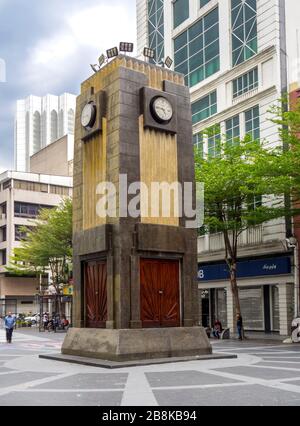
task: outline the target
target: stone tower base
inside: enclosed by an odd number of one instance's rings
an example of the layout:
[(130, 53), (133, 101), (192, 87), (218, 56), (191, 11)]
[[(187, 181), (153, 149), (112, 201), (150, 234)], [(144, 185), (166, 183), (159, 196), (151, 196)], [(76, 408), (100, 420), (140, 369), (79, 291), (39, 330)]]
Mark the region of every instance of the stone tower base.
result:
[(91, 358), (113, 361), (121, 361), (142, 360), (160, 358), (179, 357), (212, 354), (212, 348), (203, 327), (181, 328), (136, 329), (122, 329), (118, 330), (98, 329), (83, 329), (75, 328), (69, 329), (62, 347), (62, 354), (67, 355), (72, 355)]

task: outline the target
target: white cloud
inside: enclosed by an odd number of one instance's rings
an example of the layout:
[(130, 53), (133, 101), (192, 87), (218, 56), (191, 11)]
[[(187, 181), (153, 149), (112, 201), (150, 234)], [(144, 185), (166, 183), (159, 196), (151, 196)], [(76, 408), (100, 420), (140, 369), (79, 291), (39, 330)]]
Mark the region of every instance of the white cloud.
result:
[[(49, 92), (53, 90), (67, 79), (68, 75), (74, 75), (74, 67), (86, 67), (88, 76), (90, 62), (96, 63), (98, 56), (108, 48), (118, 45), (119, 41), (135, 41), (136, 37), (136, 32), (135, 17), (131, 10), (123, 2), (119, 2), (112, 5), (102, 5), (95, 7), (90, 7), (77, 12), (70, 16), (66, 16), (64, 29), (57, 30), (50, 38), (39, 40), (36, 45), (29, 49), (28, 61), (25, 67), (25, 77), (27, 81), (27, 85), (35, 88), (35, 94), (42, 94), (37, 91)], [(80, 83), (80, 75), (78, 83)]]
[(69, 25), (78, 43), (85, 45), (92, 46), (99, 49), (104, 49), (116, 44), (123, 39), (130, 41), (135, 41), (135, 24), (132, 15), (124, 3), (119, 3), (114, 5), (106, 5), (90, 8), (73, 15), (69, 20)]
[(46, 66), (51, 64), (52, 61), (58, 62), (73, 54), (76, 50), (76, 46), (74, 42), (74, 38), (70, 35), (62, 33), (61, 35), (56, 35), (50, 39), (42, 40), (32, 49), (31, 64), (33, 66), (37, 66), (42, 65)]

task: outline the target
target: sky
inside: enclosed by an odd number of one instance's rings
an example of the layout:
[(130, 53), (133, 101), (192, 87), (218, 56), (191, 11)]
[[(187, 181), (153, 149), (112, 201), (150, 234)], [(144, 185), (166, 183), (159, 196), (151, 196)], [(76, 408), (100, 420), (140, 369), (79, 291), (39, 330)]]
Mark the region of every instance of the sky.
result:
[[(0, 172), (13, 168), (14, 120), (17, 99), (22, 99), (31, 94), (38, 96), (43, 96), (49, 93), (57, 95), (67, 92), (79, 95), (80, 83), (91, 75), (90, 63), (96, 63), (99, 56), (109, 48), (118, 45), (120, 41), (129, 41), (136, 42), (136, 0), (0, 0)], [(1, 82), (3, 78), (3, 59), (6, 66), (6, 82)]]

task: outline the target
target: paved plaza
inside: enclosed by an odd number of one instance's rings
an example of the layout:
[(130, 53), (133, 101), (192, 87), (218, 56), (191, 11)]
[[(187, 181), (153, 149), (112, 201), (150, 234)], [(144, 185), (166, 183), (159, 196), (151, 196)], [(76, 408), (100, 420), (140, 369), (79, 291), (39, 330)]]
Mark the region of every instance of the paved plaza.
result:
[(198, 361), (126, 368), (117, 370), (110, 370), (39, 359), (38, 354), (58, 353), (65, 335), (61, 333), (38, 333), (37, 329), (15, 331), (13, 345), (6, 344), (4, 337), (4, 330), (0, 330), (0, 406), (31, 406), (35, 405), (46, 406), (156, 406), (208, 406), (223, 405), (235, 406), (258, 405), (300, 405), (300, 345), (285, 345), (280, 342), (250, 341), (239, 342), (234, 340), (221, 342), (213, 341), (214, 353), (238, 354), (238, 359)]

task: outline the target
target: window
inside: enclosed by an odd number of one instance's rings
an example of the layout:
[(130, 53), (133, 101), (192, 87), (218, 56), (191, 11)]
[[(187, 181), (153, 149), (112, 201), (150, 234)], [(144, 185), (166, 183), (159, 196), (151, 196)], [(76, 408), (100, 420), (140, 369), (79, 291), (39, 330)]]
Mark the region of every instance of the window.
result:
[(240, 124), (239, 115), (236, 116), (230, 119), (226, 120), (225, 124), (226, 128), (226, 143), (230, 145), (234, 142), (238, 142), (238, 141), (240, 137)]
[(247, 60), (257, 53), (257, 0), (231, 0), (232, 37), (232, 59), (233, 67)]
[(4, 203), (0, 205), (0, 219), (5, 218), (6, 218), (7, 208), (7, 207), (6, 203)]
[(213, 126), (207, 130), (208, 136), (208, 155), (210, 158), (214, 158), (220, 155), (221, 151), (221, 147), (220, 145), (221, 139), (221, 135), (220, 124), (218, 124)]
[(260, 195), (256, 195), (258, 196), (248, 196), (247, 203), (248, 209), (250, 213), (250, 214), (247, 220), (249, 226), (256, 226), (257, 224), (255, 220), (255, 217), (251, 217), (251, 211), (255, 212), (254, 211), (262, 206), (262, 196)]
[(212, 115), (217, 113), (217, 95), (216, 90), (208, 95), (200, 99), (192, 104), (192, 120), (193, 124), (204, 120)]
[(7, 262), (6, 255), (6, 249), (2, 250), (0, 250), (0, 266), (5, 266)]
[(194, 147), (197, 149), (198, 153), (199, 154), (201, 158), (203, 158), (204, 152), (204, 147), (203, 132), (201, 132), (199, 133), (194, 135), (193, 138)]
[(149, 43), (149, 47), (155, 51), (155, 59), (149, 59), (150, 63), (160, 63), (164, 58), (164, 0), (148, 0), (148, 23)]
[(47, 193), (48, 191), (48, 186), (49, 185), (36, 182), (32, 182), (15, 180), (14, 183), (14, 187), (15, 189), (31, 191), (38, 192), (43, 192)]
[(0, 227), (0, 242), (6, 242), (7, 240), (7, 230), (6, 226), (2, 226), (4, 227)]
[(210, 0), (200, 0), (200, 8), (204, 7), (206, 4), (210, 2)]
[(11, 180), (9, 180), (3, 183), (3, 190), (10, 189), (11, 187)]
[(174, 29), (178, 26), (187, 19), (188, 19), (189, 15), (189, 0), (176, 0), (173, 4)]
[(250, 136), (254, 140), (259, 140), (260, 138), (260, 123), (259, 110), (259, 106), (255, 106), (255, 107), (245, 112), (245, 133)]
[(20, 202), (15, 202), (14, 205), (14, 211), (15, 217), (33, 218), (37, 217), (41, 209), (46, 208), (51, 208), (53, 207), (36, 204), (32, 204)]
[(187, 30), (174, 39), (174, 57), (175, 71), (185, 75), (186, 83), (191, 87), (202, 81), (220, 70), (219, 45), (219, 17), (218, 8), (216, 8), (198, 21)]
[(60, 195), (68, 196), (69, 194), (69, 188), (67, 187), (52, 185), (50, 187), (50, 193)]
[(260, 195), (256, 196), (255, 196), (248, 200), (248, 208), (251, 210), (255, 210), (260, 207), (262, 206), (262, 196)]
[(252, 70), (246, 73), (234, 80), (233, 81), (233, 98), (235, 98), (254, 89), (258, 87), (258, 69), (257, 67)]
[[(27, 232), (24, 232), (23, 227), (23, 225), (15, 225), (15, 241), (18, 241), (25, 240), (27, 236)], [(27, 229), (30, 230), (34, 227), (32, 227), (26, 226)]]

